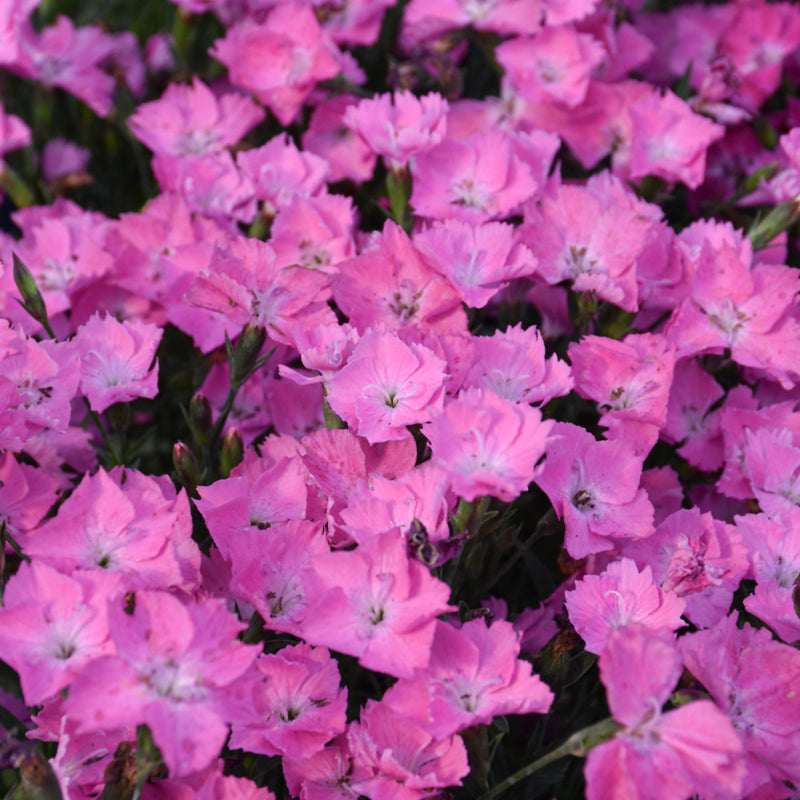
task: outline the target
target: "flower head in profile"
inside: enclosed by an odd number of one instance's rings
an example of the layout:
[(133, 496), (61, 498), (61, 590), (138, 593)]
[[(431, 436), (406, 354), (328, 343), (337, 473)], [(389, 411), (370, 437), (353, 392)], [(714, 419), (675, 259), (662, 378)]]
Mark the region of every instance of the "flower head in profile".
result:
[(392, 168), (402, 167), (417, 153), (427, 151), (443, 139), (446, 129), (447, 101), (436, 93), (430, 93), (418, 99), (409, 90), (390, 94), (378, 95), (348, 107), (343, 118), (344, 124), (363, 138), (376, 154), (383, 156)]

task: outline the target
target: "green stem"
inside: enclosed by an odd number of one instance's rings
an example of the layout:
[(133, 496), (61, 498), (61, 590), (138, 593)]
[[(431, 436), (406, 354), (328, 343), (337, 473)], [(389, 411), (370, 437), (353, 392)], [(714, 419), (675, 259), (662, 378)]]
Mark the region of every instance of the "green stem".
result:
[(210, 461), (211, 453), (213, 453), (220, 439), (222, 431), (233, 406), (237, 394), (241, 384), (232, 382), (227, 396), (217, 421), (212, 431), (208, 447), (205, 452), (205, 457), (204, 461)]
[(92, 409), (88, 399), (83, 398), (89, 414), (98, 430), (109, 453), (115, 466), (122, 466), (124, 463), (121, 456), (117, 451), (110, 438), (106, 430), (98, 413)]
[(577, 732), (567, 739), (562, 745), (513, 774), (481, 796), (478, 800), (489, 800), (500, 795), (518, 783), (552, 763), (567, 756), (584, 757), (591, 748), (611, 738), (623, 726), (611, 718), (607, 718)]

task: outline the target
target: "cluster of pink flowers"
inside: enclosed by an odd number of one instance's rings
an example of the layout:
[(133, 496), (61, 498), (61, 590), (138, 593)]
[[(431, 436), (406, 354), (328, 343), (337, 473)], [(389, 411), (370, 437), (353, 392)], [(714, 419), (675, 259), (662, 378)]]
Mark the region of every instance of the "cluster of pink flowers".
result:
[[(388, 93), (368, 93), (358, 48), (375, 47), (390, 0), (173, 0), (183, 23), (210, 12), (225, 29), (208, 50), (225, 80), (169, 83), (157, 99), (147, 93), (147, 73), (170, 65), (165, 42), (75, 24), (64, 15), (46, 27), (33, 24), (39, 0), (7, 0), (0, 9), (0, 67), (27, 81), (71, 93), (101, 118), (114, 112), (119, 81), (137, 101), (126, 127), (150, 153), (159, 192), (144, 208), (112, 218), (62, 197), (12, 213), (18, 234), (0, 233), (0, 547), (3, 557), (0, 657), (19, 675), (25, 734), (52, 747), (49, 762), (64, 800), (96, 798), (146, 725), (166, 770), (137, 786), (143, 800), (269, 800), (278, 784), (300, 800), (443, 798), (464, 784), (477, 797), (507, 776), (490, 762), (488, 732), (498, 717), (551, 714), (544, 753), (566, 738), (573, 682), (546, 681), (564, 651), (589, 653), (615, 728), (584, 759), (585, 797), (654, 800), (788, 800), (800, 796), (800, 275), (788, 228), (800, 214), (800, 100), (767, 112), (783, 81), (800, 80), (800, 6), (756, 0), (648, 12), (638, 0), (412, 0), (400, 9), (395, 82)], [(179, 333), (204, 367), (184, 413), (194, 438), (186, 445), (152, 412), (175, 390), (157, 354)], [(145, 473), (114, 433), (125, 413), (173, 438), (174, 477)], [(39, 155), (44, 185), (67, 192), (64, 175), (89, 175), (88, 151), (58, 139)], [(455, 77), (479, 42), (497, 68), (498, 94), (468, 100)], [(550, 558), (538, 541), (553, 531), (559, 538), (548, 583), (506, 591), (517, 560)], [(0, 108), (0, 156), (31, 146), (31, 123)], [(234, 751), (280, 759), (281, 784), (241, 777)], [(381, 192), (375, 177), (386, 177), (385, 224), (368, 231), (365, 192)], [(735, 227), (751, 206), (780, 205), (773, 229)], [(669, 194), (680, 194), (692, 221), (669, 218)], [(755, 117), (775, 134), (771, 151), (756, 140)]]

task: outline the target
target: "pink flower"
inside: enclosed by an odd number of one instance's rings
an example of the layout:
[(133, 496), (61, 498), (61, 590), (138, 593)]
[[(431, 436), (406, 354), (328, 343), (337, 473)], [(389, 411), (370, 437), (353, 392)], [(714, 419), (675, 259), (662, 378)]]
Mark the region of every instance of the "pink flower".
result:
[(684, 624), (681, 618), (686, 603), (672, 591), (663, 590), (654, 583), (651, 569), (648, 565), (640, 573), (632, 559), (622, 558), (610, 564), (601, 575), (587, 575), (576, 583), (574, 589), (566, 593), (565, 601), (570, 620), (578, 633), (584, 639), (586, 651), (598, 654), (602, 653), (613, 631), (636, 622), (654, 630), (675, 631)]
[(333, 297), (338, 306), (349, 318), (350, 324), (362, 333), (383, 323), (389, 330), (397, 331), (401, 338), (419, 341), (422, 334), (429, 331), (450, 332), (466, 330), (466, 318), (460, 296), (420, 253), (402, 229), (393, 222), (387, 221), (381, 234), (376, 235), (368, 248), (354, 258), (340, 263), (332, 282)]
[(337, 551), (314, 559), (313, 566), (318, 573), (322, 588), (316, 593), (314, 607), (308, 610), (301, 628), (303, 638), (310, 642), (356, 656), (364, 667), (399, 677), (411, 676), (416, 668), (424, 668), (429, 663), (437, 615), (453, 609), (448, 603), (450, 587), (433, 577), (424, 565), (408, 559), (405, 540), (394, 530), (365, 542), (352, 551)]
[(501, 620), (488, 626), (482, 618), (465, 623), (460, 629), (443, 622), (437, 625), (430, 664), (426, 671), (418, 671), (413, 679), (400, 679), (385, 695), (383, 700), (399, 714), (411, 718), (438, 740), (477, 724), (489, 724), (494, 717), (509, 714), (547, 713), (554, 696), (538, 676), (532, 675), (530, 664), (518, 659), (520, 636), (508, 622)]
[(478, 133), (462, 141), (446, 140), (429, 151), (419, 154), (411, 166), (413, 189), (410, 204), (417, 215), (437, 219), (458, 219), (474, 224), (507, 217), (537, 192), (545, 178), (558, 146), (558, 138), (538, 131), (535, 135), (505, 133), (498, 129)]
[(253, 692), (253, 717), (242, 725), (233, 725), (230, 747), (268, 755), (281, 755), (296, 760), (307, 759), (321, 750), (327, 742), (345, 730), (346, 719), (347, 690), (340, 688), (340, 678), (337, 663), (325, 648), (315, 648), (302, 644), (284, 647), (276, 653), (263, 655), (254, 663), (260, 678)]
[(70, 578), (38, 561), (23, 565), (9, 581), (4, 594), (4, 606), (0, 611), (0, 645), (4, 659), (19, 674), (26, 705), (39, 705), (69, 684), (92, 659), (114, 652), (110, 638), (106, 608), (107, 601), (122, 590), (122, 582), (119, 577), (79, 571)]
[(159, 153), (152, 160), (153, 172), (163, 192), (181, 193), (193, 212), (219, 219), (224, 222), (231, 221), (251, 223), (256, 215), (256, 207), (254, 187), (248, 177), (238, 169), (230, 152), (224, 151), (176, 156)]
[(317, 82), (334, 77), (339, 71), (335, 46), (323, 33), (311, 8), (298, 2), (288, 2), (275, 5), (266, 20), (260, 24), (248, 19), (229, 28), (224, 38), (216, 41), (210, 54), (228, 67), (231, 81), (235, 85), (252, 91), (260, 101), (270, 108), (281, 123), (287, 126), (295, 118), (306, 98)]
[(794, 598), (795, 587), (800, 575), (800, 510), (793, 506), (770, 518), (764, 514), (749, 514), (734, 518), (749, 550), (749, 558), (756, 583), (755, 592), (744, 599), (745, 608), (752, 614), (766, 622), (785, 642), (792, 643), (800, 640), (800, 619), (795, 609)]
[(392, 168), (404, 167), (410, 158), (427, 151), (440, 142), (445, 135), (448, 104), (439, 94), (431, 93), (419, 98), (407, 91), (375, 96), (348, 107), (342, 122), (366, 141), (375, 153), (384, 157)]
[(226, 542), (222, 540), (224, 556), (230, 560), (232, 573), (227, 589), (232, 596), (253, 606), (262, 616), (265, 627), (271, 630), (284, 631), (299, 635), (309, 609), (315, 609), (316, 600), (322, 588), (321, 580), (316, 571), (314, 563), (317, 558), (329, 554), (330, 549), (321, 524), (309, 521), (293, 521), (272, 525), (267, 532), (251, 528), (243, 531)]
[(565, 523), (565, 547), (573, 558), (582, 558), (587, 555), (613, 549), (614, 544), (610, 537), (642, 539), (653, 533), (653, 509), (644, 490), (639, 487), (642, 459), (635, 456), (624, 441), (597, 441), (586, 429), (567, 423), (555, 423), (545, 462), (538, 468), (534, 479), (551, 500), (557, 514)]
[(733, 526), (713, 518), (710, 513), (701, 514), (698, 508), (679, 510), (667, 517), (656, 529), (655, 533), (643, 541), (626, 543), (622, 550), (622, 555), (635, 559), (640, 566), (648, 565), (652, 567), (655, 582), (667, 591), (673, 591), (686, 601), (685, 617), (699, 628), (711, 627), (727, 614), (735, 592), (748, 571), (747, 549), (738, 530)]
[(722, 437), (720, 429), (720, 409), (711, 409), (724, 395), (723, 389), (700, 365), (695, 359), (684, 359), (675, 364), (675, 376), (671, 386), (665, 424), (660, 435), (667, 442), (680, 445), (676, 451), (691, 464), (701, 470), (715, 471), (723, 465), (724, 458)]
[(454, 493), (470, 502), (481, 496), (491, 495), (509, 502), (525, 491), (534, 477), (534, 466), (544, 453), (553, 422), (543, 421), (539, 409), (513, 403), (492, 392), (469, 388), (444, 406), (444, 410), (431, 413), (432, 422), (423, 429), (433, 450), (432, 462), (448, 473)]
[(163, 331), (153, 324), (126, 321), (120, 322), (110, 316), (105, 317), (95, 314), (86, 324), (80, 327), (73, 341), (81, 357), (81, 375), (80, 390), (88, 399), (92, 410), (102, 412), (115, 403), (129, 401), (138, 397), (154, 398), (157, 392), (158, 369), (156, 365), (151, 367)]
[(113, 104), (114, 79), (99, 66), (113, 51), (113, 40), (97, 26), (75, 27), (71, 19), (60, 14), (55, 23), (36, 34), (32, 28), (23, 28), (24, 36), (19, 41), (21, 53), (14, 70), (21, 72), (24, 77), (40, 81), (47, 85), (59, 87), (71, 93), (84, 102), (99, 116), (107, 116)]
[(243, 175), (251, 181), (257, 198), (264, 202), (264, 213), (271, 216), (288, 205), (295, 196), (305, 197), (320, 196), (325, 190), (325, 182), (328, 178), (329, 166), (325, 160), (311, 152), (301, 151), (285, 133), (273, 137), (263, 146), (240, 151), (236, 157), (236, 162)]
[(541, 334), (535, 326), (523, 330), (520, 324), (503, 331), (496, 331), (491, 337), (483, 336), (472, 339), (474, 359), (463, 378), (463, 386), (489, 389), (500, 396), (518, 403), (545, 403), (554, 397), (566, 395), (574, 385), (569, 366), (555, 355), (545, 358), (545, 346)]
[(230, 93), (217, 97), (207, 85), (195, 77), (191, 86), (171, 83), (159, 100), (141, 104), (128, 120), (128, 124), (135, 136), (154, 152), (177, 156), (215, 152), (234, 145), (240, 141), (248, 131), (262, 121), (265, 116), (264, 111), (245, 95)]
[(324, 158), (330, 166), (330, 181), (335, 182), (347, 179), (359, 184), (369, 179), (373, 174), (377, 157), (370, 147), (361, 137), (345, 125), (344, 118), (347, 109), (358, 100), (352, 96), (341, 95), (332, 97), (317, 104), (313, 111), (307, 128), (302, 135), (302, 143), (304, 151)]
[(606, 59), (607, 53), (599, 41), (589, 34), (579, 33), (570, 25), (543, 27), (534, 37), (520, 37), (506, 41), (496, 48), (496, 58), (505, 71), (505, 77), (514, 92), (524, 99), (535, 102), (554, 101), (572, 108), (582, 103), (587, 90), (591, 71)]
[(631, 334), (621, 341), (604, 337), (588, 336), (569, 346), (568, 352), (578, 393), (597, 402), (602, 412), (600, 424), (609, 428), (608, 437), (626, 440), (638, 455), (646, 455), (654, 445), (661, 429), (666, 424), (667, 406), (675, 359), (674, 349), (662, 334)]
[(694, 701), (667, 712), (661, 711), (681, 673), (681, 660), (671, 635), (638, 626), (612, 632), (599, 660), (601, 678), (606, 687), (609, 706), (614, 718), (625, 727), (611, 739), (590, 749), (584, 769), (587, 785), (587, 800), (605, 800), (612, 797), (623, 797), (629, 800), (681, 800), (696, 794), (711, 800), (738, 800), (745, 768), (741, 759), (741, 743), (730, 722), (714, 703), (707, 700)]
[(199, 584), (199, 551), (191, 538), (191, 514), (185, 493), (177, 494), (168, 476), (156, 478), (131, 470), (114, 469), (110, 474), (101, 469), (93, 475), (85, 475), (78, 486), (59, 508), (58, 513), (29, 536), (24, 549), (32, 556), (65, 572), (81, 569), (97, 569), (124, 574), (128, 586), (153, 588), (174, 586), (192, 590)]
[(0, 156), (6, 153), (26, 146), (30, 144), (32, 140), (30, 128), (20, 118), (15, 115), (7, 113), (0, 103)]
[(328, 399), (334, 411), (372, 444), (405, 437), (407, 425), (429, 422), (431, 410), (441, 410), (443, 396), (442, 385), (444, 363), (425, 347), (416, 344), (406, 345), (394, 334), (378, 329), (369, 332), (360, 340), (347, 363), (328, 383)]
[(457, 219), (434, 223), (414, 236), (414, 244), (451, 283), (459, 293), (467, 305), (476, 308), (482, 308), (513, 279), (529, 275), (535, 270), (536, 260), (526, 247), (516, 242), (513, 226), (492, 221), (479, 225), (472, 225)]
[(302, 318), (308, 325), (332, 321), (333, 314), (325, 303), (329, 294), (328, 277), (320, 271), (294, 266), (279, 268), (272, 248), (260, 240), (239, 236), (225, 246), (219, 245), (208, 266), (194, 281), (186, 293), (187, 303), (217, 312), (238, 325), (244, 326), (248, 321), (266, 327), (269, 335), (276, 341), (289, 343), (288, 334)]
[(730, 347), (732, 359), (741, 365), (762, 369), (785, 388), (791, 388), (800, 374), (800, 330), (796, 318), (796, 300), (800, 279), (794, 270), (782, 265), (759, 264), (750, 267), (748, 253), (738, 251), (733, 243), (723, 241), (720, 246), (707, 238), (700, 244), (696, 270), (690, 279), (690, 296), (683, 300), (675, 311), (666, 328), (665, 335), (676, 344), (678, 358), (698, 353), (719, 352)]
[(631, 106), (629, 111), (633, 126), (633, 133), (629, 168), (631, 178), (637, 180), (647, 175), (655, 175), (669, 181), (681, 181), (694, 190), (703, 182), (705, 175), (705, 157), (708, 147), (723, 136), (725, 129), (707, 118), (693, 112), (685, 102), (668, 90), (662, 96), (656, 90), (650, 93)]
[(796, 690), (800, 679), (800, 651), (775, 640), (767, 629), (755, 629), (748, 624), (738, 628), (736, 617), (733, 613), (712, 628), (682, 637), (679, 644), (687, 668), (707, 689), (716, 703), (730, 718), (744, 747), (747, 760), (747, 773), (744, 787), (748, 794), (760, 786), (775, 780), (800, 784), (800, 766), (795, 756), (800, 746), (800, 734), (795, 721), (800, 718), (800, 693)]
[(179, 777), (206, 768), (217, 757), (228, 735), (227, 723), (241, 716), (237, 708), (236, 683), (254, 661), (257, 649), (243, 644), (235, 639), (243, 626), (225, 609), (223, 601), (209, 600), (185, 605), (167, 592), (138, 591), (133, 597), (132, 614), (125, 610), (125, 601), (121, 598), (109, 606), (109, 622), (117, 654), (93, 660), (73, 683), (66, 705), (67, 714), (79, 722), (81, 729), (107, 729), (125, 725), (147, 724), (173, 776)]
[(536, 275), (550, 285), (569, 280), (575, 292), (595, 291), (597, 296), (634, 313), (639, 308), (636, 275), (636, 262), (645, 245), (651, 222), (642, 218), (638, 209), (626, 207), (609, 197), (601, 183), (596, 181), (585, 187), (563, 184), (558, 179), (551, 179), (538, 202), (527, 205), (524, 225), (520, 231), (520, 238), (538, 259)]
[(358, 784), (358, 793), (374, 800), (382, 800), (390, 797), (394, 800), (421, 800), (429, 796), (432, 790), (460, 784), (460, 779), (469, 773), (466, 749), (461, 739), (455, 735), (439, 741), (421, 727), (411, 722), (383, 703), (370, 700), (361, 712), (359, 721), (351, 723), (348, 732), (348, 740), (354, 762), (373, 771), (372, 777)]

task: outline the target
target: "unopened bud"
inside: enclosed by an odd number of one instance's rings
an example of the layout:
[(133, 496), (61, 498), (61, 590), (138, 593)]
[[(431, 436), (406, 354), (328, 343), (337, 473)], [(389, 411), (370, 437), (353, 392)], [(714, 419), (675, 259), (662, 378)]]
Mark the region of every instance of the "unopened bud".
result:
[(761, 219), (754, 223), (747, 234), (755, 251), (765, 248), (780, 234), (792, 226), (800, 217), (800, 194), (777, 205)]
[(211, 405), (206, 396), (198, 391), (191, 399), (189, 403), (188, 418), (188, 422), (194, 437), (198, 445), (202, 448), (206, 448), (210, 444), (213, 428), (213, 422)]
[(182, 442), (176, 442), (173, 448), (172, 456), (174, 468), (182, 485), (186, 488), (191, 497), (197, 497), (196, 487), (202, 482), (202, 473), (194, 455), (188, 446)]
[(22, 260), (14, 252), (13, 257), (13, 275), (15, 283), (22, 297), (22, 301), (18, 301), (31, 317), (41, 324), (52, 337), (46, 306), (32, 274)]
[(235, 348), (231, 346), (229, 341), (226, 341), (226, 348), (228, 357), (231, 383), (235, 386), (240, 386), (253, 374), (259, 365), (259, 356), (266, 340), (266, 330), (264, 326), (260, 326), (253, 323), (247, 323), (238, 337)]
[(244, 454), (244, 447), (243, 438), (240, 429), (235, 425), (231, 425), (225, 432), (222, 442), (220, 461), (220, 466), (221, 472), (224, 478), (228, 478), (235, 467), (243, 460)]

